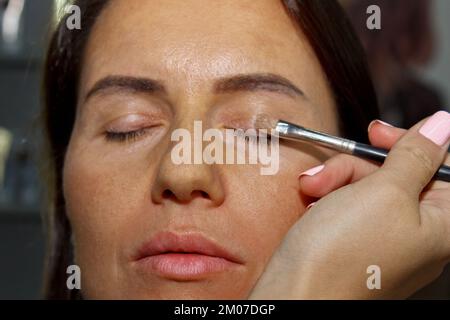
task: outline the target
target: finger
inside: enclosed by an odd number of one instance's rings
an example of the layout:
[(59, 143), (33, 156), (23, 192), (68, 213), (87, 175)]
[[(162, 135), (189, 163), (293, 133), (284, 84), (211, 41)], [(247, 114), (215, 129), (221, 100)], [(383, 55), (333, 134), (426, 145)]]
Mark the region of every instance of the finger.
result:
[(375, 120), (370, 123), (368, 130), (369, 138), (372, 145), (381, 148), (387, 149), (391, 149), (394, 144), (407, 132), (407, 130), (399, 128), (394, 127), (386, 123), (379, 120)]
[[(386, 123), (379, 120), (375, 120), (370, 123), (368, 131), (370, 142), (374, 146), (390, 150), (395, 143), (408, 131), (401, 128), (394, 127), (391, 125)], [(445, 164), (450, 166), (450, 154), (447, 154)]]
[[(390, 150), (395, 143), (407, 132), (407, 130), (400, 128), (395, 127), (379, 120), (373, 120), (369, 126), (368, 131), (369, 135), (369, 139), (372, 145), (382, 148)], [(426, 189), (449, 188), (450, 186), (447, 182), (435, 180), (426, 187)], [(450, 165), (450, 154), (447, 154), (446, 158), (443, 164)]]
[(388, 179), (399, 187), (409, 192), (413, 195), (418, 195), (430, 181), (446, 156), (450, 138), (450, 113), (443, 111), (439, 111), (431, 117), (422, 121), (409, 130), (399, 140), (393, 147), (380, 171), (383, 175), (383, 177)]
[(300, 189), (302, 193), (312, 197), (320, 198), (346, 185), (357, 181), (379, 169), (379, 166), (371, 162), (346, 154), (339, 154), (329, 159), (322, 165), (311, 169), (301, 174), (299, 178), (300, 180)]

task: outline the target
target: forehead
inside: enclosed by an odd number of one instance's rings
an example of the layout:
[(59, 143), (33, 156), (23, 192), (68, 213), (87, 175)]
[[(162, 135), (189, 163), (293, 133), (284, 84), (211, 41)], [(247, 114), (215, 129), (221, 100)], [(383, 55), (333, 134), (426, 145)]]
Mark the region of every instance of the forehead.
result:
[(180, 1), (176, 0), (111, 0), (109, 4), (99, 18), (89, 39), (84, 62), (82, 88), (83, 92), (97, 80), (110, 74), (122, 74), (138, 76), (145, 76), (170, 81), (168, 85), (179, 86), (201, 86), (208, 80), (243, 73), (268, 72), (280, 74), (302, 86), (305, 92), (312, 91), (323, 85), (320, 80), (321, 69), (308, 43), (299, 29), (288, 16), (280, 0), (229, 0), (225, 1), (193, 0)]

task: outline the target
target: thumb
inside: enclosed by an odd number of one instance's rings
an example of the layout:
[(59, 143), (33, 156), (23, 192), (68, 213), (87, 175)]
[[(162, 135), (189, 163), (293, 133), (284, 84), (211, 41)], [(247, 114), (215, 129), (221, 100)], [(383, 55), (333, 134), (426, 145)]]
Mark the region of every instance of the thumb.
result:
[(431, 117), (422, 121), (410, 129), (394, 146), (391, 150), (383, 166), (381, 171), (388, 175), (396, 184), (405, 190), (409, 191), (416, 195), (420, 194), (425, 187), (430, 181), (444, 160), (449, 145), (450, 133), (450, 113), (443, 111), (439, 111)]

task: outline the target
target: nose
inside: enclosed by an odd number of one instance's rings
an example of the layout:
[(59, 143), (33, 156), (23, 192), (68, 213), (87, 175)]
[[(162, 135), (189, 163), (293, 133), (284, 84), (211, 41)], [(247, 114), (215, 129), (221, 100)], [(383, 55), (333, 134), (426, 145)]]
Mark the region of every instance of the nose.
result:
[(179, 203), (188, 203), (197, 198), (207, 200), (212, 206), (220, 206), (224, 200), (224, 190), (216, 165), (200, 164), (175, 164), (172, 160), (170, 150), (164, 155), (159, 167), (152, 192), (152, 198), (155, 203), (161, 204), (167, 201), (173, 201)]

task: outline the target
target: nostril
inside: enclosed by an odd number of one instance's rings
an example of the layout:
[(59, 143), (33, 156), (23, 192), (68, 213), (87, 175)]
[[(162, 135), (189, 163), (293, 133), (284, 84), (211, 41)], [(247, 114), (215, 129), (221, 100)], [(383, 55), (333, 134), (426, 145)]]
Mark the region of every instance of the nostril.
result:
[(163, 191), (162, 195), (162, 199), (169, 200), (179, 201), (184, 202), (188, 202), (196, 198), (210, 199), (210, 197), (208, 193), (204, 191), (196, 190), (192, 191), (189, 195), (189, 197), (186, 193), (187, 198), (183, 197), (183, 194), (179, 194), (174, 192), (169, 189), (167, 189)]
[(204, 191), (200, 191), (196, 190), (191, 193), (191, 198), (199, 197), (209, 199), (210, 197), (208, 193)]
[(167, 189), (163, 191), (162, 197), (163, 199), (167, 199), (174, 198), (175, 196), (173, 192)]

